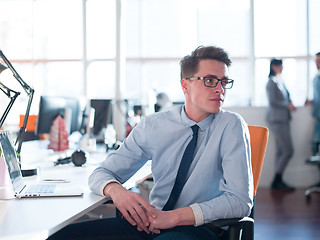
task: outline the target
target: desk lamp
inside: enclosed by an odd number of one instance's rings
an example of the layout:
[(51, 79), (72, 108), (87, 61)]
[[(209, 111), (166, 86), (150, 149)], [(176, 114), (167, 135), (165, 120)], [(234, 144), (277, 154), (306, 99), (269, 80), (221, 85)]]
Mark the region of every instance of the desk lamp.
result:
[[(3, 114), (1, 117), (0, 122), (0, 128), (2, 127), (5, 120), (8, 114), (9, 113), (12, 106), (16, 99), (20, 94), (20, 92), (17, 92), (9, 88), (2, 83), (0, 81), (0, 89), (9, 99), (10, 97), (10, 101)], [(2, 72), (1, 68), (4, 67), (0, 62), (0, 73)]]
[[(13, 74), (14, 77), (19, 83), (27, 94), (29, 99), (28, 98), (28, 102), (24, 119), (22, 127), (20, 129), (17, 137), (15, 143), (17, 155), (19, 159), (19, 164), (21, 169), (21, 149), (24, 136), (29, 115), (31, 105), (33, 98), (34, 93), (34, 89), (33, 89), (25, 82), (23, 80), (6, 57), (0, 49), (0, 56), (7, 66), (4, 65), (0, 63), (0, 73), (6, 69), (9, 68)], [(0, 83), (0, 89), (11, 99), (0, 121), (0, 128), (1, 128), (15, 100), (18, 96), (20, 93), (13, 90), (12, 90), (4, 85), (5, 84)], [(29, 176), (36, 175), (37, 173), (37, 169), (30, 169), (26, 170), (22, 170), (22, 175), (25, 176)]]

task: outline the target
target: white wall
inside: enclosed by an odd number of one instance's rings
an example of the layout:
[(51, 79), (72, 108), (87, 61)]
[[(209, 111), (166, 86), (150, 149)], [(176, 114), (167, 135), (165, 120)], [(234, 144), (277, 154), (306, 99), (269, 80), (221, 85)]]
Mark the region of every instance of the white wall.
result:
[[(285, 181), (298, 188), (304, 188), (316, 183), (319, 182), (319, 172), (318, 167), (305, 163), (306, 159), (311, 155), (311, 142), (314, 125), (314, 120), (311, 114), (312, 106), (308, 106), (304, 107), (298, 107), (297, 111), (292, 114), (291, 130), (294, 147), (294, 154), (285, 171), (283, 177)], [(269, 187), (274, 175), (274, 161), (275, 143), (273, 134), (270, 130), (269, 140), (265, 159), (259, 184), (262, 187)], [(260, 125), (268, 127), (268, 125), (265, 120), (266, 111), (266, 107), (233, 107), (224, 109), (236, 112), (243, 116), (243, 117), (249, 125)]]

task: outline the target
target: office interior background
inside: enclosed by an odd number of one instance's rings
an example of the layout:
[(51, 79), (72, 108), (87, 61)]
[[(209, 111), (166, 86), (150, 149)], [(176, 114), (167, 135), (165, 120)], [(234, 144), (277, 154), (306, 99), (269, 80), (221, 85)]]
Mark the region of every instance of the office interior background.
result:
[[(0, 48), (11, 62), (24, 80), (35, 89), (35, 95), (30, 114), (37, 114), (40, 96), (44, 95), (51, 96), (81, 97), (85, 99), (113, 99), (116, 103), (127, 99), (130, 105), (142, 105), (146, 115), (152, 112), (156, 93), (166, 92), (172, 102), (183, 102), (184, 98), (180, 85), (179, 68), (179, 60), (200, 45), (215, 45), (226, 49), (233, 62), (230, 71), (230, 78), (235, 80), (234, 87), (227, 92), (225, 108), (240, 113), (250, 125), (266, 125), (265, 114), (267, 103), (265, 87), (268, 77), (270, 59), (274, 57), (282, 58), (284, 62), (283, 76), (289, 89), (293, 102), (299, 109), (294, 113), (291, 127), (295, 149), (295, 154), (285, 173), (284, 179), (299, 187), (308, 186), (319, 181), (319, 173), (316, 167), (305, 164), (305, 160), (311, 153), (310, 144), (313, 128), (313, 120), (310, 106), (304, 106), (306, 99), (312, 99), (312, 79), (317, 71), (314, 61), (314, 54), (320, 51), (320, 14), (320, 1), (313, 0), (123, 0), (0, 0)], [(271, 134), (260, 182), (260, 186), (269, 186), (273, 175), (273, 166), (274, 142)], [(13, 125), (19, 122), (19, 114), (24, 114), (27, 96), (21, 95), (7, 119), (6, 124)]]

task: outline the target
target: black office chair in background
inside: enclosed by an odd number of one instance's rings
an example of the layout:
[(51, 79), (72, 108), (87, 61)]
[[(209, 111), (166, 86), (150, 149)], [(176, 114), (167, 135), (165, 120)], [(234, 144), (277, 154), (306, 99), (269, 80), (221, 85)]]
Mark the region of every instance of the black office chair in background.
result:
[[(318, 142), (316, 143), (314, 143), (316, 147), (318, 150), (315, 154), (307, 159), (306, 162), (308, 164), (316, 165), (320, 172), (320, 153), (319, 149), (320, 143)], [(310, 201), (311, 199), (311, 193), (320, 193), (320, 180), (318, 183), (309, 187), (305, 192), (305, 194), (307, 201)]]

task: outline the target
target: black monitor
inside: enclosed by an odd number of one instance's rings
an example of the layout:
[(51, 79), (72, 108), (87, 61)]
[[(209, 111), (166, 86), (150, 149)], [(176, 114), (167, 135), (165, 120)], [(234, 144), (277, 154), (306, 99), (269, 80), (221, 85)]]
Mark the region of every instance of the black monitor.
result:
[(91, 107), (95, 109), (94, 121), (93, 134), (95, 135), (99, 134), (101, 130), (107, 126), (108, 124), (112, 124), (112, 100), (110, 99), (91, 99)]
[(138, 115), (141, 116), (142, 114), (142, 105), (134, 105), (133, 107), (134, 115)]
[(83, 118), (83, 110), (81, 106), (80, 100), (76, 98), (63, 97), (51, 96), (41, 96), (40, 98), (39, 111), (37, 121), (36, 134), (41, 134), (50, 133), (50, 129), (54, 120), (59, 115), (64, 116), (66, 109), (71, 115), (70, 134), (75, 131), (80, 131), (82, 126)]

